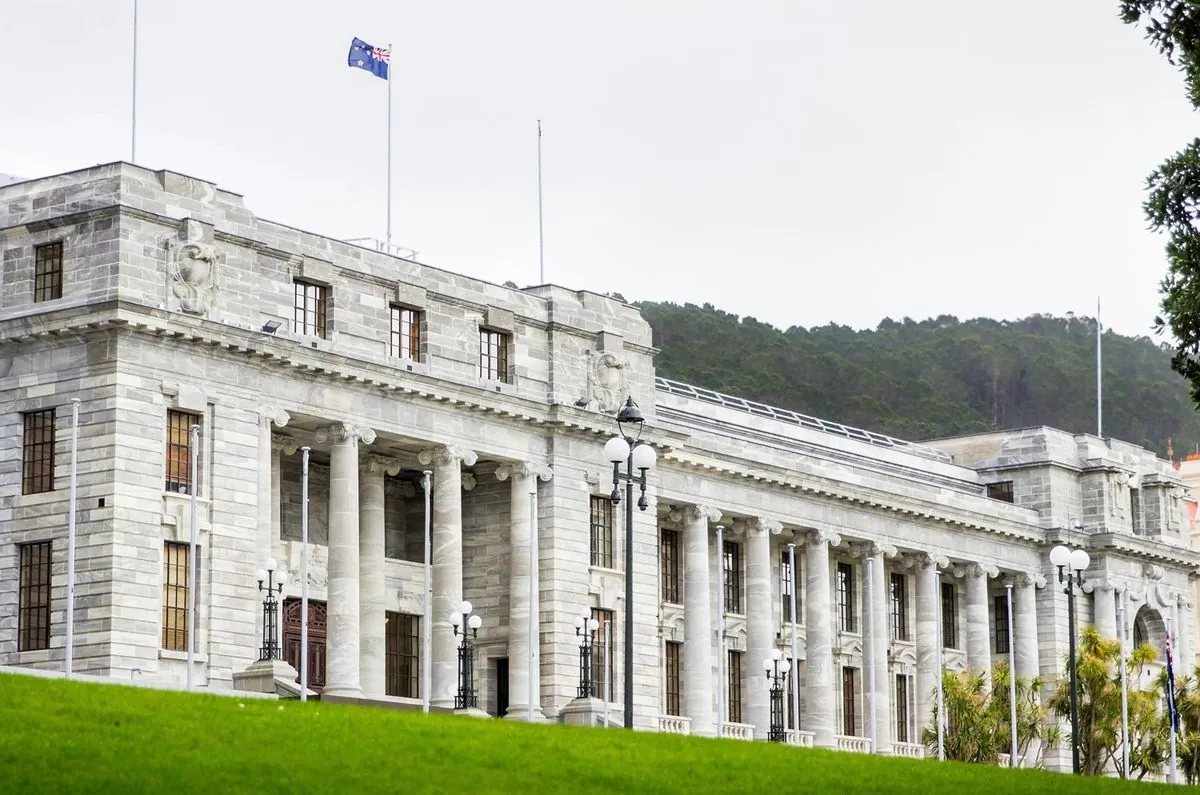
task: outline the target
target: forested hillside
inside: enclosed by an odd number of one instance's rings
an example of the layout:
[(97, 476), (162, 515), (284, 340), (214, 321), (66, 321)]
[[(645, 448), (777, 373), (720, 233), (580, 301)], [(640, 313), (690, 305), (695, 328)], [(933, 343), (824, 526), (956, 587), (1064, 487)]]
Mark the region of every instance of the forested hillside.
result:
[[(1048, 425), (1076, 432), (1096, 432), (1095, 319), (1038, 315), (1015, 321), (977, 319), (962, 321), (949, 315), (919, 322), (884, 320), (876, 330), (857, 331), (838, 325), (780, 330), (749, 317), (741, 318), (711, 307), (647, 302), (638, 305), (654, 331), (659, 375), (773, 405), (907, 439), (917, 440), (996, 429)], [(1200, 439), (1200, 417), (1192, 405), (1185, 380), (1170, 369), (1170, 352), (1150, 338), (1103, 333), (1104, 434), (1166, 453), (1168, 439), (1173, 439), (1176, 458), (1196, 450)]]

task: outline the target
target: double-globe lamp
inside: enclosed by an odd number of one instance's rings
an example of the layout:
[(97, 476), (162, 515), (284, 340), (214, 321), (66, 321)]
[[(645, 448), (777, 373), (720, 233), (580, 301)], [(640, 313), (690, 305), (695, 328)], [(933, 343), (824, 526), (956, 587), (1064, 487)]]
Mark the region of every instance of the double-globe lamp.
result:
[(1073, 772), (1078, 775), (1081, 771), (1080, 754), (1078, 701), (1078, 677), (1076, 653), (1075, 588), (1083, 586), (1083, 572), (1090, 566), (1090, 557), (1084, 549), (1072, 550), (1063, 545), (1057, 545), (1051, 551), (1049, 557), (1051, 564), (1057, 568), (1059, 584), (1065, 583), (1064, 591), (1068, 597), (1069, 666), (1070, 670), (1070, 707), (1072, 738), (1072, 758)]
[(770, 706), (770, 722), (768, 740), (774, 742), (786, 742), (786, 731), (784, 726), (783, 709), (783, 693), (786, 680), (791, 667), (789, 660), (783, 657), (782, 652), (777, 648), (772, 650), (769, 656), (763, 660), (763, 665), (769, 684)]
[(459, 627), (463, 626), (461, 643), (458, 648), (459, 678), (459, 686), (455, 701), (455, 709), (471, 709), (477, 707), (477, 697), (474, 686), (474, 640), (482, 623), (481, 617), (472, 613), (473, 607), (470, 602), (465, 600), (459, 603), (458, 610), (450, 615), (449, 620), (455, 636), (459, 636)]
[(271, 557), (265, 563), (265, 568), (261, 568), (256, 571), (259, 592), (266, 592), (263, 604), (263, 644), (260, 650), (260, 661), (276, 660), (281, 658), (278, 636), (278, 599), (288, 580), (288, 573), (284, 570), (279, 570), (277, 561)]

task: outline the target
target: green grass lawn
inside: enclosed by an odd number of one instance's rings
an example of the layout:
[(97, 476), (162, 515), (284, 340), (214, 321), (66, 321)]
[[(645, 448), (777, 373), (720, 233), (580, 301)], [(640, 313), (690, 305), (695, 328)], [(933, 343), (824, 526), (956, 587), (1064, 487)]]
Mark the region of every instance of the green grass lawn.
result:
[(240, 699), (0, 674), (0, 793), (254, 793), (258, 795), (313, 795), (317, 793), (419, 792), (622, 793), (872, 793), (1083, 793), (1150, 792), (1156, 785), (922, 760), (894, 759), (748, 742), (510, 722), (308, 702)]

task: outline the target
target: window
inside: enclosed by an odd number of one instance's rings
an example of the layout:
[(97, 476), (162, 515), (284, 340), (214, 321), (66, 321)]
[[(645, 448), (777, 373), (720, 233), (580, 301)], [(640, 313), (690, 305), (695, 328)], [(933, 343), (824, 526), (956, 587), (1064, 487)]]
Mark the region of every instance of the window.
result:
[(741, 596), (741, 579), (740, 546), (737, 542), (725, 541), (723, 555), (724, 581), (724, 612), (738, 614), (742, 613)]
[(507, 383), (509, 379), (508, 355), (509, 335), (502, 332), (494, 331), (480, 328), (479, 332), (480, 338), (480, 377), (487, 380), (493, 380)]
[(1130, 507), (1131, 529), (1135, 535), (1139, 535), (1143, 534), (1144, 530), (1141, 513), (1141, 505), (1140, 490), (1135, 488), (1130, 488)]
[(591, 565), (606, 568), (612, 568), (613, 564), (613, 506), (608, 496), (591, 496), (590, 500), (591, 550)]
[(61, 241), (35, 247), (35, 273), (34, 302), (41, 302), (62, 298), (62, 266), (63, 246)]
[(295, 293), (293, 331), (298, 334), (326, 338), (327, 334), (327, 287), (313, 283), (298, 280), (294, 281)]
[(853, 584), (853, 568), (851, 564), (838, 562), (836, 570), (839, 627), (842, 632), (856, 632), (855, 626)]
[(50, 541), (19, 544), (18, 651), (49, 649), (51, 594), (52, 547)]
[(1008, 629), (1008, 609), (1006, 596), (995, 596), (993, 601), (995, 621), (994, 650), (996, 654), (1007, 654), (1010, 649), (1010, 641)]
[(1014, 502), (1013, 481), (1002, 481), (1000, 482), (987, 484), (986, 489), (987, 497), (996, 500), (1012, 503)]
[(665, 703), (665, 711), (667, 715), (676, 716), (682, 715), (681, 708), (681, 642), (666, 641), (665, 646), (665, 678), (666, 682)]
[(800, 728), (796, 721), (794, 697), (794, 688), (796, 679), (798, 675), (797, 659), (791, 658), (790, 661), (791, 667), (786, 676), (787, 685), (785, 698), (787, 699), (787, 718), (786, 727), (795, 730)]
[(420, 311), (399, 306), (391, 306), (390, 340), (389, 352), (392, 357), (415, 361), (420, 361), (421, 331), (421, 323), (422, 315)]
[(842, 672), (842, 734), (846, 736), (857, 736), (856, 723), (857, 712), (856, 708), (857, 668), (843, 667)]
[(170, 409), (167, 420), (166, 463), (165, 491), (175, 493), (190, 494), (195, 485), (191, 465), (191, 425), (200, 425), (201, 419), (200, 415)]
[(54, 481), (55, 425), (56, 417), (54, 408), (40, 411), (28, 412), (23, 415), (24, 429), (23, 443), (22, 494), (34, 494), (54, 491)]
[(907, 618), (907, 596), (906, 587), (907, 579), (905, 575), (900, 573), (892, 573), (890, 579), (891, 627), (892, 640), (910, 641)]
[(662, 601), (673, 604), (680, 604), (680, 571), (679, 548), (679, 534), (677, 530), (663, 529), (661, 533), (660, 555), (662, 590)]
[(1139, 618), (1135, 620), (1133, 627), (1133, 646), (1135, 649), (1148, 642), (1148, 637), (1147, 628), (1143, 619)]
[[(163, 610), (162, 649), (182, 652), (188, 650), (189, 609), (198, 609), (198, 593), (189, 600), (189, 543), (164, 542)], [(197, 593), (199, 590), (199, 570), (200, 548), (197, 546)]]
[(410, 698), (420, 698), (419, 674), (420, 646), (420, 616), (388, 611), (386, 612), (385, 645), (386, 695)]
[(742, 723), (742, 669), (743, 653), (739, 651), (728, 651), (728, 718), (731, 723)]
[[(598, 627), (592, 651), (592, 678), (595, 695), (604, 700), (609, 692), (609, 683), (613, 681), (614, 667), (612, 661), (613, 644), (616, 640), (609, 635), (612, 626), (613, 616), (613, 611), (603, 609), (593, 608), (590, 616), (598, 621)], [(608, 637), (609, 655), (605, 655), (605, 641)], [(613, 698), (617, 697), (614, 691)]]
[(944, 648), (957, 648), (955, 585), (948, 583), (943, 583), (941, 587), (942, 631), (942, 644)]
[(896, 675), (895, 691), (896, 741), (902, 743), (910, 743), (909, 720), (909, 677), (905, 675)]
[[(779, 570), (780, 574), (781, 614), (783, 623), (801, 623), (799, 617), (802, 613), (803, 608), (800, 597), (798, 582), (798, 571), (793, 573), (791, 565), (791, 557), (788, 550), (782, 550)], [(796, 608), (798, 616), (793, 620), (791, 611), (792, 593), (796, 595)]]

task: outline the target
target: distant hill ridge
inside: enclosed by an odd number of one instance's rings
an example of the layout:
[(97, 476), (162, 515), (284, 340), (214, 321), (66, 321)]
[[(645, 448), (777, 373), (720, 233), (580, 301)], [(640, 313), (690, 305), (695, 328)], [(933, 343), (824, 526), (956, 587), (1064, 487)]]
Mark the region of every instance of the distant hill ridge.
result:
[[(638, 306), (654, 331), (659, 376), (912, 441), (994, 430), (1046, 425), (1073, 432), (1096, 432), (1095, 319), (1040, 315), (1009, 321), (980, 318), (964, 321), (948, 314), (922, 321), (884, 319), (876, 329), (860, 331), (837, 325), (781, 330), (750, 317), (741, 318), (713, 307), (642, 301)], [(1176, 459), (1200, 449), (1200, 418), (1191, 401), (1186, 382), (1170, 369), (1170, 350), (1147, 336), (1129, 337), (1106, 331), (1103, 336), (1104, 435), (1139, 444), (1166, 456), (1169, 441)]]

